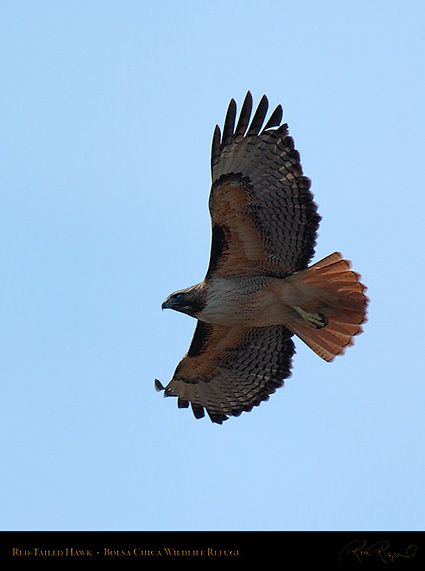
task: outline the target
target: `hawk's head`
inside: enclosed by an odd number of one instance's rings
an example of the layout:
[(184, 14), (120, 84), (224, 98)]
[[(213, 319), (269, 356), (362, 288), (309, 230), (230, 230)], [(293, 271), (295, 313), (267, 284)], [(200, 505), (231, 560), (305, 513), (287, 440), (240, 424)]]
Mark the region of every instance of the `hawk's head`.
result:
[(205, 296), (200, 284), (175, 292), (168, 296), (162, 305), (162, 309), (172, 309), (189, 315), (193, 317), (196, 317), (198, 313), (202, 311), (205, 306)]

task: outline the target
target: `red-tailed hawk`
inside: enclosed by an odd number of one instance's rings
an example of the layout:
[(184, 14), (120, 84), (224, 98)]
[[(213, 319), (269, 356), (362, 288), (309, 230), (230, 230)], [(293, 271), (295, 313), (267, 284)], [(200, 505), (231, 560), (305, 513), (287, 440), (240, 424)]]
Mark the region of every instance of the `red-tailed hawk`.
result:
[(216, 125), (212, 143), (212, 186), (209, 201), (212, 224), (212, 241), (209, 265), (203, 282), (170, 295), (161, 306), (188, 314), (197, 319), (197, 326), (188, 352), (179, 363), (169, 384), (164, 388), (159, 381), (155, 381), (156, 390), (164, 390), (165, 396), (177, 396), (179, 408), (191, 406), (196, 418), (204, 417), (204, 408), (213, 422), (220, 424), (230, 416), (237, 416), (243, 411), (249, 411), (276, 390), (290, 374), (292, 357), (295, 351), (292, 337), (294, 333), (324, 360), (331, 361), (353, 343), (353, 336), (362, 332), (361, 324), (366, 321), (367, 296), (359, 275), (351, 270), (351, 263), (339, 253), (334, 253), (311, 266), (307, 266), (313, 255), (320, 218), (310, 190), (310, 180), (303, 175), (299, 154), (285, 124), (281, 124), (283, 107), (277, 106), (262, 130), (268, 107), (267, 97), (263, 96), (251, 122), (252, 96), (248, 91), (235, 129), (236, 104), (233, 98), (229, 105), (222, 134)]

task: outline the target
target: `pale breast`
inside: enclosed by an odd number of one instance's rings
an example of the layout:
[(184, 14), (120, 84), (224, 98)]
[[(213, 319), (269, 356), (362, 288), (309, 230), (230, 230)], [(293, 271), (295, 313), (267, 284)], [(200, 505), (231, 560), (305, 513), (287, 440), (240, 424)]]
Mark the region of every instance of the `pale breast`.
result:
[(291, 311), (289, 307), (285, 312), (285, 305), (280, 297), (276, 293), (276, 288), (271, 287), (277, 279), (263, 276), (249, 276), (233, 278), (214, 278), (206, 283), (206, 306), (196, 317), (206, 322), (224, 325), (236, 325), (250, 327), (276, 325), (284, 322), (287, 311)]

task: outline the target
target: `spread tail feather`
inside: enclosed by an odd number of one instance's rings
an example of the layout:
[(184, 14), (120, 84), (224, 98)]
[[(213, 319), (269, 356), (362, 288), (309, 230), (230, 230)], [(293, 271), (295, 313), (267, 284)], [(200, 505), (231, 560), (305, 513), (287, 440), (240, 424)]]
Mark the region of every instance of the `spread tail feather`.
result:
[(365, 294), (366, 288), (360, 281), (360, 275), (351, 270), (351, 262), (343, 258), (341, 254), (337, 252), (328, 256), (310, 267), (295, 274), (289, 278), (311, 301), (311, 307), (303, 310), (317, 312), (323, 315), (327, 323), (323, 328), (317, 328), (304, 318), (298, 317), (287, 324), (287, 327), (301, 339), (322, 358), (327, 361), (332, 361), (336, 356), (344, 353), (346, 347), (353, 345), (353, 337), (363, 331), (361, 324), (367, 321), (366, 312), (369, 299)]

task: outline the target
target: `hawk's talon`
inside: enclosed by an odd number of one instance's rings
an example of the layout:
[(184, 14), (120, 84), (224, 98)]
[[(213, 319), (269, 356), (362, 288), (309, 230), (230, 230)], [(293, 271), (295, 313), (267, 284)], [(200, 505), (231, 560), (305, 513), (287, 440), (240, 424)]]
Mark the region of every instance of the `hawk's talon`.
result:
[(294, 306), (294, 308), (299, 314), (303, 319), (306, 324), (311, 327), (317, 329), (321, 329), (325, 327), (329, 323), (325, 316), (321, 313), (315, 313), (307, 312), (298, 306)]

